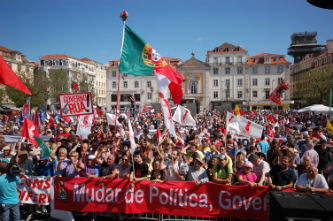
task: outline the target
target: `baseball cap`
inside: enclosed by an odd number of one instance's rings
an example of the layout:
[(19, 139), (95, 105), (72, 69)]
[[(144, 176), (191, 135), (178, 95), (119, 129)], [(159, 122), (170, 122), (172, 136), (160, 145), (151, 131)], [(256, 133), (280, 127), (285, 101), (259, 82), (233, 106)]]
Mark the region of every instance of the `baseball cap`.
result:
[(8, 145), (4, 147), (3, 150), (10, 150), (10, 147)]
[(244, 167), (247, 167), (253, 169), (253, 165), (250, 161), (246, 161), (244, 165)]
[(227, 159), (225, 154), (219, 154), (217, 157), (221, 160), (226, 160)]

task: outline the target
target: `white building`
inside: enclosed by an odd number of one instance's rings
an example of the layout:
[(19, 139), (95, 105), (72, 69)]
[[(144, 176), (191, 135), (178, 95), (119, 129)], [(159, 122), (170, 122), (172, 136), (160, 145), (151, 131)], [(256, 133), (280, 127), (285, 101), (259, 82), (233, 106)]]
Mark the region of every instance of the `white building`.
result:
[(70, 81), (66, 82), (70, 88), (72, 82), (75, 82), (79, 84), (85, 75), (87, 79), (87, 83), (91, 84), (94, 88), (92, 92), (94, 92), (95, 96), (95, 101), (94, 105), (105, 107), (106, 101), (106, 85), (105, 81), (106, 77), (106, 68), (101, 64), (92, 60), (87, 58), (79, 59), (63, 54), (53, 54), (51, 55), (45, 55), (40, 58), (40, 66), (39, 68), (49, 74), (49, 70), (63, 70), (68, 71)]
[[(119, 89), (120, 98), (119, 101), (119, 108), (121, 109), (130, 107), (129, 97), (133, 96), (136, 101), (137, 109), (146, 106), (152, 108), (159, 107), (160, 103), (159, 100), (157, 84), (156, 80), (154, 76), (138, 76), (123, 74), (121, 74)], [(110, 110), (116, 106), (117, 102), (118, 75), (119, 71), (119, 67), (120, 59), (116, 60), (111, 60), (107, 72), (106, 87), (107, 93), (106, 104), (107, 110)], [(169, 65), (174, 66), (179, 64), (183, 61), (181, 59), (164, 57), (164, 58)]]

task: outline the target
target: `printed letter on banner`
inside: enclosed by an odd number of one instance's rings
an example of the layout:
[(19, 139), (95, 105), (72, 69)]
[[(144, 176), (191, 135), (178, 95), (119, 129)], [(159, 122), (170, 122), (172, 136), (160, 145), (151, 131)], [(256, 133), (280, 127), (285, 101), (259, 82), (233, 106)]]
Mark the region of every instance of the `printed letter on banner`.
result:
[(50, 194), (52, 186), (52, 179), (51, 177), (41, 176), (25, 176), (21, 177), (21, 183), (18, 184), (18, 192), (20, 203), (29, 204), (49, 205), (50, 201)]
[(268, 188), (267, 186), (263, 186), (250, 188), (247, 186), (237, 186), (221, 185), (213, 183), (207, 183), (203, 185), (196, 186), (194, 182), (183, 182), (171, 181), (153, 184), (149, 181), (136, 182), (134, 188), (130, 188), (128, 181), (123, 179), (104, 180), (100, 182), (96, 179), (84, 178), (63, 178), (57, 177), (54, 184), (55, 194), (55, 209), (80, 212), (101, 212), (124, 213), (156, 213), (169, 215), (199, 217), (214, 218), (221, 218), (225, 217), (249, 220), (269, 220), (269, 205), (265, 198)]

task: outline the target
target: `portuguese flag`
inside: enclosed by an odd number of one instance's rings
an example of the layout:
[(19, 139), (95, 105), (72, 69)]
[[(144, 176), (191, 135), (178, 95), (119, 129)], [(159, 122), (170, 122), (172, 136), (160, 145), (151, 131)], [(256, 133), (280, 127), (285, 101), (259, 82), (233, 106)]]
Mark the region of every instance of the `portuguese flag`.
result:
[(166, 85), (170, 92), (174, 102), (180, 104), (183, 94), (181, 87), (182, 81), (183, 83), (183, 78), (177, 71), (167, 64), (165, 60), (146, 42), (132, 30), (126, 25), (125, 26), (124, 39), (121, 58), (120, 63), (119, 71), (130, 75), (143, 76), (161, 76), (157, 79), (159, 82), (159, 79), (163, 81), (163, 85)]

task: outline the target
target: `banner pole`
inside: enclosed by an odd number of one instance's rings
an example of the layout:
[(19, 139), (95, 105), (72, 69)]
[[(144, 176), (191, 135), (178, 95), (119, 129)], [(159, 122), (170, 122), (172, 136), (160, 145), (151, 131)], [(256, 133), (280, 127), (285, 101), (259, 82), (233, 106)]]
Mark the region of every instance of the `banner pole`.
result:
[(330, 122), (331, 120), (331, 113), (332, 99), (332, 88), (330, 88), (330, 92), (329, 105), (329, 115), (328, 113), (329, 117)]
[[(116, 137), (117, 129), (117, 115), (119, 103), (119, 95), (120, 79), (121, 74), (119, 71), (118, 75), (118, 79), (117, 92), (117, 98), (116, 109), (114, 123), (115, 127), (114, 134), (114, 139), (113, 152), (113, 156), (115, 156)], [(120, 58), (121, 60), (123, 46), (124, 40), (125, 28), (126, 18), (125, 20), (122, 16), (123, 23), (122, 38), (120, 53)]]

